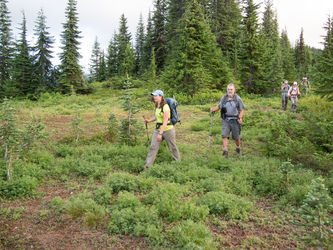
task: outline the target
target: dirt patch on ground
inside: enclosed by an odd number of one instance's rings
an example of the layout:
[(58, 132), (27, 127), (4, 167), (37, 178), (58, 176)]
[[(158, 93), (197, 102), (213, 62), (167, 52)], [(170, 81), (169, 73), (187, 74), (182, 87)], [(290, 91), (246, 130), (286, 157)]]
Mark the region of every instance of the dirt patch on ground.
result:
[(70, 218), (63, 214), (57, 214), (50, 210), (49, 203), (54, 197), (59, 196), (65, 200), (75, 193), (62, 188), (53, 187), (40, 190), (45, 196), (23, 201), (19, 200), (3, 202), (0, 209), (9, 208), (13, 211), (23, 207), (24, 209), (19, 218), (14, 218), (15, 216), (12, 212), (4, 216), (4, 212), (0, 214), (0, 248), (4, 249), (88, 249), (136, 249), (140, 248), (145, 249), (149, 246), (144, 239), (139, 237), (133, 238), (126, 236), (120, 238), (117, 236), (107, 234), (106, 229), (106, 224), (98, 228), (93, 228), (85, 227), (82, 221)]

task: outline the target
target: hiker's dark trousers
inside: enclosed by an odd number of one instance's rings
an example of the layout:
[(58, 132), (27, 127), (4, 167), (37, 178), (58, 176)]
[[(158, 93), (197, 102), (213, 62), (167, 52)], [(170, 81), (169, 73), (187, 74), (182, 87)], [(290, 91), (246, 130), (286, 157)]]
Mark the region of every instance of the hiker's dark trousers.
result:
[(165, 140), (172, 156), (175, 161), (181, 161), (180, 155), (176, 143), (176, 136), (175, 129), (174, 127), (168, 131), (164, 131), (162, 135), (162, 141), (157, 141), (157, 137), (160, 130), (156, 129), (155, 130), (152, 137), (151, 143), (148, 154), (146, 158), (145, 165), (145, 167), (149, 167), (153, 165), (154, 162), (159, 149), (163, 141), (164, 140)]
[(285, 110), (287, 109), (288, 99), (288, 94), (282, 94), (282, 109)]

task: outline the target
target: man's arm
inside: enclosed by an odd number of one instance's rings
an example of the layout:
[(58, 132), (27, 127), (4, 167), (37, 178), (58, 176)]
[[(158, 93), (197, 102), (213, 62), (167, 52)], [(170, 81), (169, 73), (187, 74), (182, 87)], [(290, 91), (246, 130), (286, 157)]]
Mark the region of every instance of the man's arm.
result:
[(244, 114), (244, 109), (242, 109), (239, 114), (238, 122), (241, 124), (242, 122), (242, 118)]
[(218, 104), (215, 108), (211, 108), (210, 112), (214, 112), (219, 110), (220, 108)]

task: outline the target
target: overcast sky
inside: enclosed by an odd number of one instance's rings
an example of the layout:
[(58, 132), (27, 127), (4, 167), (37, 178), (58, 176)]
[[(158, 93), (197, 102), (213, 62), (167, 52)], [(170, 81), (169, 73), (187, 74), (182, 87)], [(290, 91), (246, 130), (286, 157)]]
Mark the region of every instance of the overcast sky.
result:
[[(106, 49), (115, 31), (118, 31), (120, 17), (123, 13), (127, 19), (129, 29), (134, 39), (141, 12), (146, 26), (149, 10), (153, 10), (153, 0), (77, 0), (77, 8), (79, 20), (79, 30), (82, 32), (81, 47), (80, 53), (84, 56), (79, 63), (84, 67), (84, 71), (88, 72), (90, 58), (96, 35), (101, 45), (101, 49)], [(272, 0), (274, 8), (277, 12), (280, 34), (283, 27), (286, 28), (290, 42), (294, 45), (296, 40), (299, 39), (302, 27), (304, 31), (304, 39), (306, 44), (318, 48), (322, 48), (323, 35), (327, 35), (323, 27), (327, 21), (329, 15), (333, 16), (333, 0)], [(63, 23), (66, 21), (65, 16), (65, 10), (67, 6), (68, 0), (9, 0), (7, 4), (10, 13), (13, 33), (17, 39), (18, 28), (22, 20), (22, 11), (24, 11), (26, 17), (28, 33), (28, 40), (32, 42), (35, 26), (35, 22), (42, 7), (46, 18), (47, 26), (50, 27), (49, 32), (55, 37), (54, 51), (59, 54), (60, 39), (60, 35), (63, 30)], [(59, 63), (58, 56), (55, 54), (54, 65)], [(255, 3), (259, 3), (264, 2), (259, 0), (254, 0)], [(260, 11), (263, 10), (264, 4), (262, 4)]]

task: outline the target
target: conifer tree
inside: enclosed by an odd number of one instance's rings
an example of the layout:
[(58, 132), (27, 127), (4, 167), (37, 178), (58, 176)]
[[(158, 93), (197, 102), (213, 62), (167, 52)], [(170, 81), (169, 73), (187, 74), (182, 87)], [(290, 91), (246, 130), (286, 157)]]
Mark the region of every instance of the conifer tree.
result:
[(124, 68), (121, 68), (125, 58), (125, 55), (127, 47), (131, 40), (131, 34), (128, 30), (127, 21), (124, 14), (122, 14), (120, 20), (119, 31), (116, 37), (117, 39), (117, 63), (119, 66), (117, 70), (117, 73), (121, 76), (126, 76), (124, 75), (125, 73)]
[(332, 202), (332, 198), (329, 196), (328, 191), (324, 184), (324, 180), (319, 176), (316, 180), (312, 180), (312, 184), (308, 193), (302, 203), (299, 209), (295, 212), (300, 215), (303, 221), (293, 221), (293, 223), (299, 226), (303, 226), (304, 228), (308, 228), (311, 230), (303, 230), (303, 237), (294, 237), (298, 240), (305, 242), (307, 247), (318, 247), (318, 249), (329, 249), (329, 246), (333, 244), (333, 240), (332, 239), (333, 233), (329, 227), (333, 221), (331, 217), (328, 212), (333, 210)]
[(324, 38), (324, 49), (322, 55), (316, 55), (316, 63), (314, 69), (312, 73), (314, 82), (316, 87), (315, 90), (316, 93), (323, 97), (327, 97), (331, 100), (333, 100), (333, 42), (333, 18), (329, 17), (325, 27), (324, 28), (327, 32)]
[(133, 119), (133, 115), (139, 111), (138, 105), (137, 104), (135, 100), (135, 94), (133, 91), (133, 85), (129, 77), (127, 76), (125, 81), (123, 85), (123, 93), (121, 97), (121, 100), (123, 100), (122, 107), (124, 111), (128, 112), (127, 114), (127, 118), (121, 119), (120, 131), (119, 132), (119, 137), (121, 141), (128, 145), (132, 145), (136, 143), (138, 134), (138, 130), (136, 126), (138, 120), (134, 118)]
[(109, 43), (107, 51), (106, 62), (106, 77), (109, 78), (113, 77), (117, 74), (119, 66), (118, 65), (118, 60), (117, 62), (118, 56), (117, 35), (115, 32), (112, 38)]
[(90, 60), (89, 68), (90, 76), (90, 80), (92, 81), (96, 81), (98, 77), (99, 69), (101, 59), (101, 55), (100, 42), (99, 44), (98, 39), (96, 36), (94, 43)]
[(14, 56), (13, 63), (12, 85), (11, 92), (16, 90), (16, 94), (19, 95), (24, 96), (28, 94), (32, 94), (37, 90), (38, 84), (33, 74), (33, 59), (31, 55), (32, 48), (28, 44), (27, 37), (27, 33), (25, 13), (22, 11), (23, 18), (20, 29), (21, 31), (20, 35), (20, 39), (16, 42), (15, 49), (16, 52)]
[(211, 0), (209, 6), (209, 12), (211, 26), (213, 34), (216, 36), (216, 40), (220, 49), (222, 50), (223, 54), (234, 67), (237, 67), (237, 63), (235, 60), (237, 51), (237, 47), (240, 45), (241, 23), (242, 17), (241, 13), (240, 2), (236, 0)]
[(143, 60), (144, 48), (145, 37), (143, 20), (142, 15), (142, 13), (141, 12), (139, 22), (137, 28), (136, 37), (135, 48), (136, 66), (135, 72), (141, 75), (144, 73), (142, 61)]
[(152, 53), (153, 43), (152, 45), (153, 33), (152, 35), (153, 29), (151, 16), (151, 12), (149, 12), (148, 15), (148, 19), (146, 28), (146, 32), (144, 40), (143, 51), (143, 53), (140, 68), (144, 71), (148, 71), (152, 54), (150, 53)]
[(125, 50), (124, 57), (124, 58), (121, 64), (120, 65), (119, 71), (120, 75), (128, 75), (126, 76), (131, 77), (134, 75), (135, 65), (135, 58), (133, 48), (132, 48), (130, 43), (128, 43)]
[(296, 78), (296, 73), (294, 61), (293, 50), (291, 47), (286, 28), (285, 27), (282, 31), (280, 40), (282, 57), (282, 66), (284, 74), (283, 78), (288, 80), (289, 81), (294, 81)]
[(99, 82), (105, 81), (107, 78), (107, 72), (106, 67), (105, 56), (104, 49), (101, 53), (101, 55), (98, 69), (97, 80)]
[(309, 47), (305, 45), (305, 43), (303, 33), (303, 29), (302, 27), (300, 35), (300, 39), (296, 41), (295, 52), (295, 58), (296, 62), (295, 64), (298, 75), (298, 79), (300, 79), (303, 77), (308, 75), (310, 60), (311, 62), (310, 56), (310, 52)]
[(209, 86), (220, 87), (231, 80), (231, 76), (230, 71), (223, 59), (220, 51), (217, 47), (214, 36), (211, 32), (210, 27), (203, 14), (202, 8), (198, 2), (194, 0), (188, 7), (179, 23), (179, 36), (178, 43), (174, 43), (173, 51), (171, 53), (168, 58), (168, 64), (162, 76), (162, 81), (175, 90), (186, 93), (191, 96), (193, 96), (201, 89), (203, 89)]
[(166, 26), (167, 20), (167, 5), (166, 0), (156, 0), (155, 4), (155, 8), (152, 20), (153, 20), (152, 44), (152, 46), (155, 50), (155, 56), (156, 60), (157, 72), (159, 72), (163, 69), (165, 62), (167, 54), (167, 39), (166, 41), (167, 34), (167, 30)]
[(0, 97), (4, 97), (5, 85), (7, 80), (10, 79), (10, 74), (12, 54), (13, 50), (12, 43), (12, 33), (11, 28), (10, 13), (8, 10), (7, 5), (8, 1), (6, 0), (0, 0)]
[(189, 1), (187, 0), (169, 0), (167, 8), (168, 15), (167, 16), (167, 21), (166, 25), (167, 33), (167, 42), (168, 50), (171, 51), (172, 49), (172, 43), (178, 39), (178, 33), (177, 28), (179, 24), (179, 21), (182, 17), (185, 11), (187, 5)]
[(265, 10), (263, 14), (263, 19), (261, 32), (262, 32), (264, 47), (262, 71), (263, 71), (263, 82), (265, 85), (266, 92), (271, 92), (275, 88), (280, 85), (283, 81), (282, 57), (278, 30), (278, 24), (277, 20), (276, 15), (273, 10), (273, 5), (271, 0), (265, 0)]
[(60, 67), (60, 77), (59, 81), (60, 85), (60, 90), (64, 93), (69, 93), (71, 90), (71, 85), (75, 91), (85, 86), (82, 69), (79, 64), (79, 60), (82, 56), (79, 52), (79, 46), (80, 44), (79, 39), (81, 38), (80, 33), (82, 32), (78, 30), (78, 21), (77, 4), (77, 0), (68, 0), (65, 15), (66, 13), (66, 21), (63, 25), (64, 30), (61, 35), (62, 39), (61, 41), (62, 45), (61, 49), (60, 58), (61, 63), (59, 67)]
[(252, 93), (261, 94), (265, 93), (265, 86), (262, 80), (262, 71), (261, 67), (262, 61), (263, 48), (261, 43), (259, 31), (258, 16), (257, 9), (258, 11), (259, 5), (253, 4), (253, 0), (247, 0), (245, 8), (245, 16), (243, 19), (244, 31), (242, 46), (240, 54), (240, 59), (242, 63), (240, 71), (240, 79), (248, 93)]
[(52, 37), (48, 31), (49, 27), (46, 26), (46, 18), (42, 8), (38, 14), (35, 28), (34, 33), (37, 38), (37, 41), (34, 49), (36, 54), (35, 63), (35, 73), (38, 80), (39, 87), (43, 89), (52, 87), (51, 78), (52, 71), (53, 67), (51, 60), (53, 58), (52, 51), (54, 40), (53, 35)]

